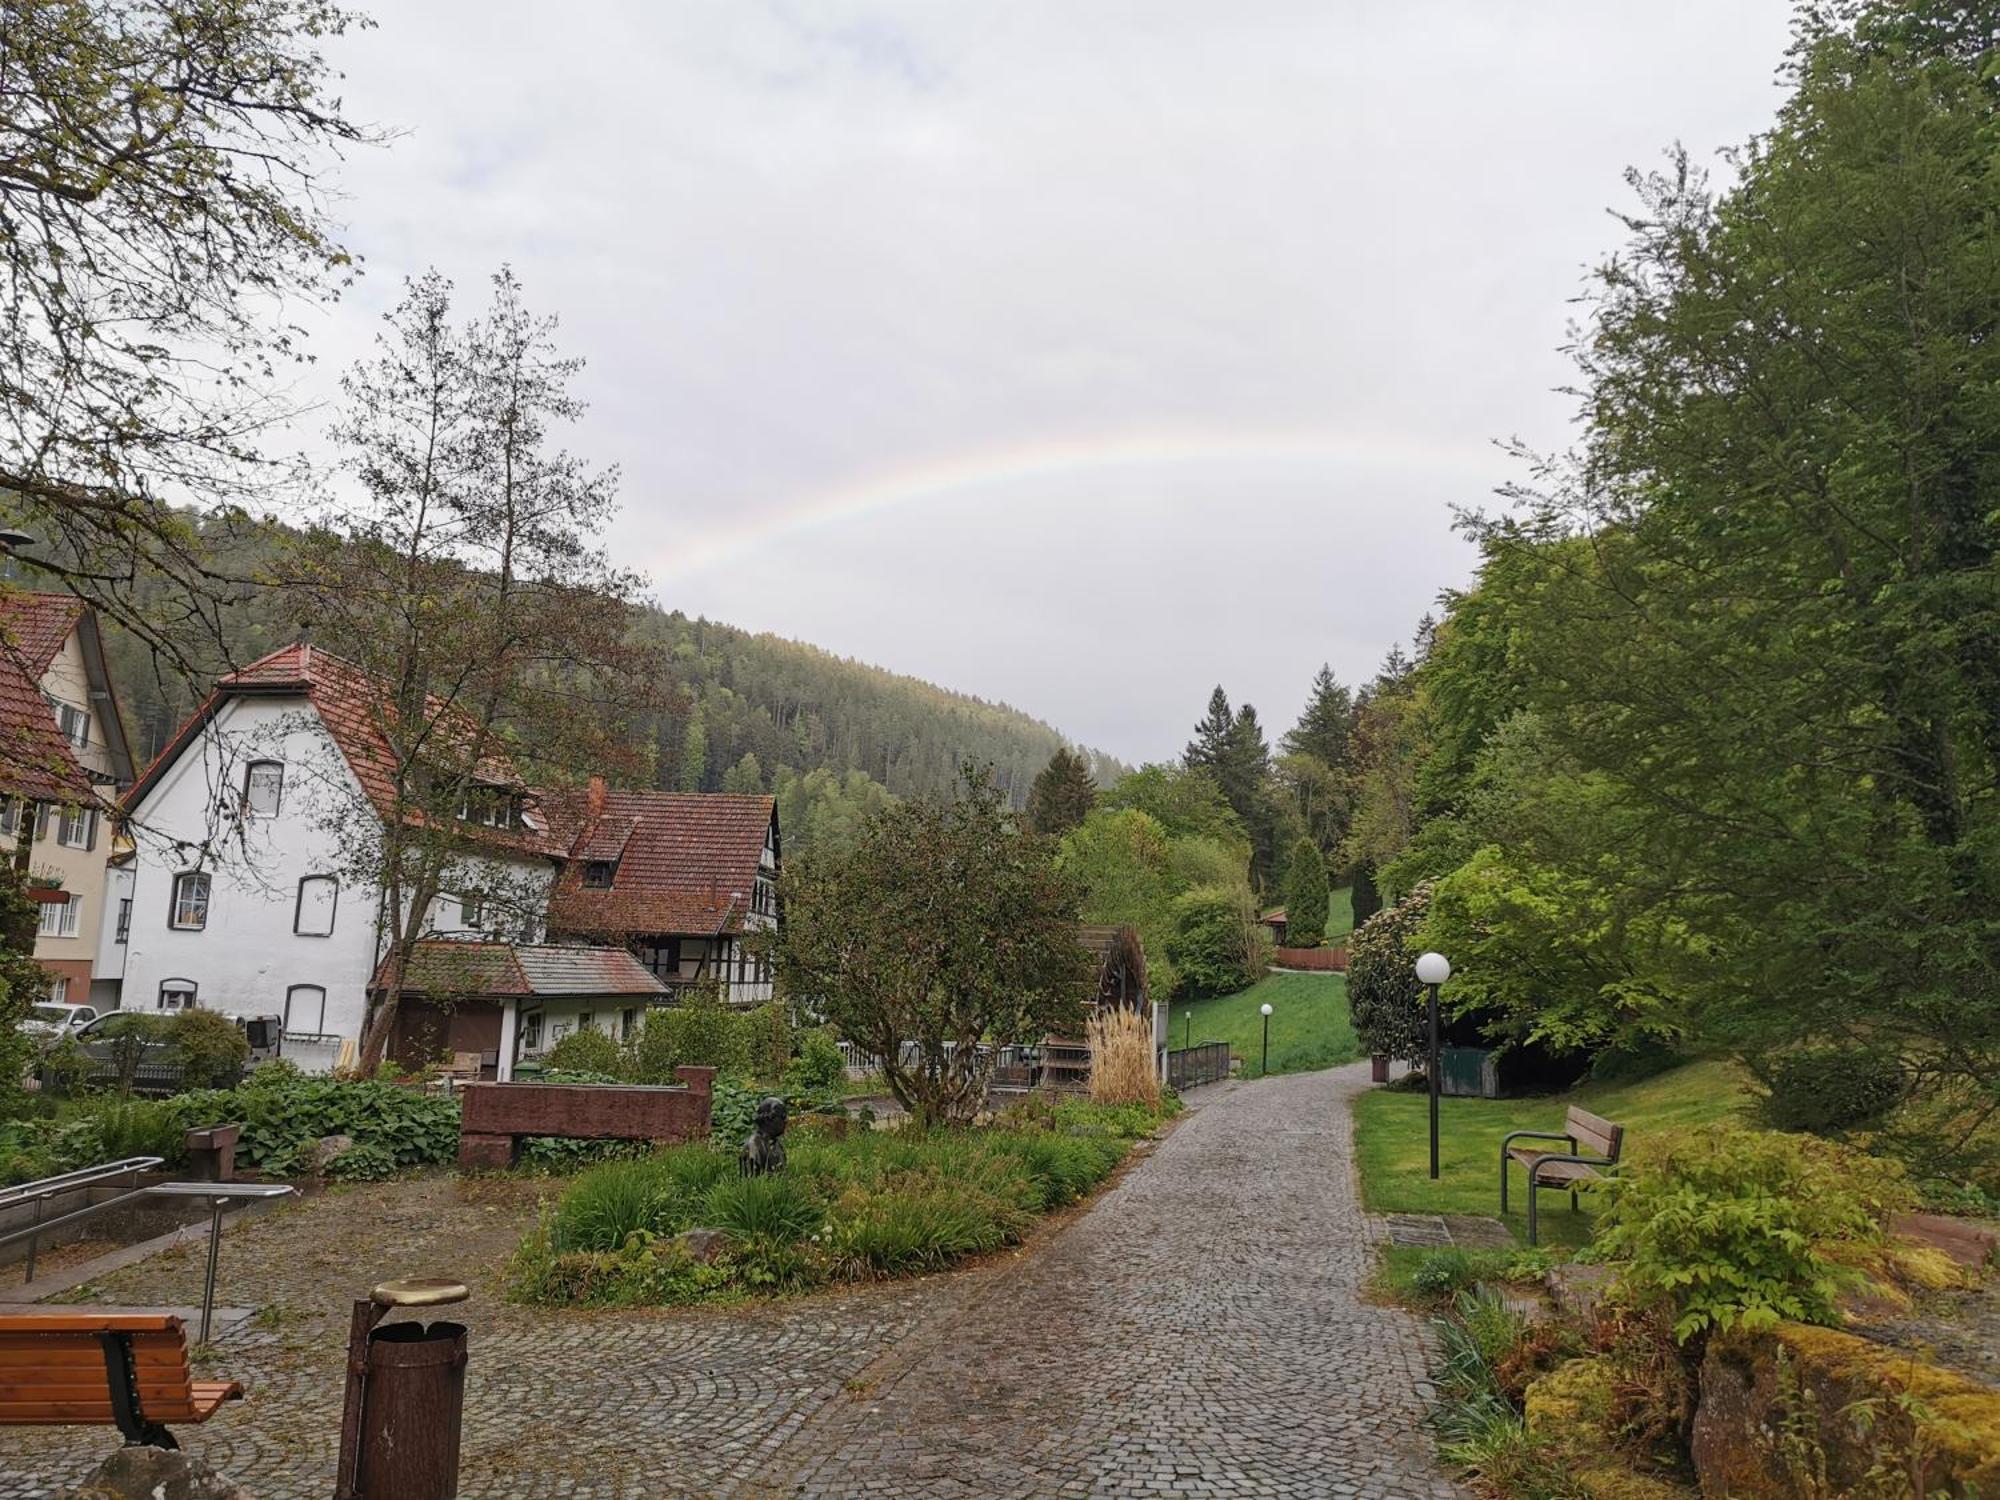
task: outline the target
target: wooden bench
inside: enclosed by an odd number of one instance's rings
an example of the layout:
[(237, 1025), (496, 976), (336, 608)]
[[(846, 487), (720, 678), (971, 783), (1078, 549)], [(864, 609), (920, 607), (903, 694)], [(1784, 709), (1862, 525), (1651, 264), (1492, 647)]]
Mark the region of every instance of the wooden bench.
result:
[(204, 1423), (227, 1401), (242, 1397), (242, 1387), (234, 1381), (193, 1381), (185, 1328), (180, 1318), (163, 1314), (0, 1314), (0, 1425), (116, 1425), (129, 1444), (175, 1449), (178, 1445), (164, 1423)]
[[(1564, 1132), (1514, 1131), (1504, 1137), (1501, 1149), (1501, 1214), (1507, 1213), (1510, 1164), (1517, 1160), (1525, 1166), (1528, 1179), (1528, 1244), (1538, 1243), (1537, 1192), (1543, 1187), (1569, 1188), (1572, 1210), (1577, 1209), (1577, 1183), (1600, 1178), (1605, 1169), (1617, 1166), (1625, 1128), (1573, 1105), (1567, 1110)], [(1513, 1144), (1520, 1140), (1564, 1141), (1569, 1147), (1567, 1152), (1542, 1151)]]

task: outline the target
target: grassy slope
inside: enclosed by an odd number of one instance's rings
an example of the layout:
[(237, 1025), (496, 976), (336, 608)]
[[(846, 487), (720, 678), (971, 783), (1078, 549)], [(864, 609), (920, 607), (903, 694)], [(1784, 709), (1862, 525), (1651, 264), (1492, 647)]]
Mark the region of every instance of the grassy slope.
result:
[(1331, 890), (1328, 917), (1324, 935), (1326, 943), (1331, 946), (1336, 946), (1353, 931), (1353, 925), (1351, 887), (1341, 886)]
[(1348, 1017), (1344, 974), (1270, 974), (1249, 988), (1233, 995), (1192, 1002), (1176, 1002), (1171, 1009), (1171, 1046), (1178, 1048), (1191, 1033), (1193, 1042), (1226, 1041), (1243, 1061), (1242, 1077), (1259, 1077), (1262, 1054), (1262, 1004), (1273, 1005), (1270, 1030), (1270, 1069), (1272, 1073), (1312, 1070), (1353, 1060), (1361, 1055)]
[[(1355, 1101), (1356, 1145), (1365, 1205), (1373, 1211), (1497, 1215), (1499, 1146), (1503, 1135), (1515, 1129), (1558, 1130), (1571, 1102), (1628, 1127), (1628, 1139), (1656, 1130), (1723, 1119), (1748, 1099), (1741, 1077), (1724, 1063), (1694, 1063), (1631, 1085), (1587, 1085), (1562, 1096), (1506, 1100), (1444, 1099), (1441, 1103), (1441, 1178), (1433, 1184), (1428, 1176), (1427, 1098), (1422, 1094), (1374, 1090)], [(1571, 1215), (1566, 1194), (1546, 1191), (1540, 1203), (1543, 1242), (1580, 1244), (1588, 1235), (1588, 1196), (1583, 1213)], [(1525, 1244), (1525, 1194), (1522, 1171), (1516, 1166), (1511, 1180), (1509, 1226)]]

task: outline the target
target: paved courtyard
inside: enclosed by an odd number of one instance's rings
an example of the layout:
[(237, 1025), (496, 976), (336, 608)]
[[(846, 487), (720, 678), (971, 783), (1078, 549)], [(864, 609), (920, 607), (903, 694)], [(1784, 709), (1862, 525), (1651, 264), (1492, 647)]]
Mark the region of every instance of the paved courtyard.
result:
[[(1090, 1209), (1018, 1251), (959, 1273), (735, 1310), (555, 1312), (505, 1305), (498, 1292), (507, 1255), (551, 1188), (534, 1182), (433, 1180), (345, 1190), (239, 1226), (224, 1244), (221, 1300), (267, 1310), (217, 1344), (208, 1368), (243, 1381), (251, 1395), (204, 1426), (180, 1429), (183, 1443), (268, 1500), (320, 1500), (331, 1491), (347, 1299), (387, 1275), (456, 1274), (475, 1283), (461, 1494), (466, 1497), (610, 1497), (1449, 1496), (1461, 1493), (1435, 1470), (1422, 1427), (1425, 1353), (1416, 1319), (1361, 1300), (1370, 1233), (1354, 1198), (1347, 1098), (1365, 1085), (1365, 1067), (1210, 1087), (1182, 1122)], [(117, 1440), (101, 1431), (0, 1429), (0, 1500), (45, 1496), (89, 1468)], [(199, 1281), (193, 1250), (117, 1272), (91, 1293), (116, 1305), (186, 1302)]]

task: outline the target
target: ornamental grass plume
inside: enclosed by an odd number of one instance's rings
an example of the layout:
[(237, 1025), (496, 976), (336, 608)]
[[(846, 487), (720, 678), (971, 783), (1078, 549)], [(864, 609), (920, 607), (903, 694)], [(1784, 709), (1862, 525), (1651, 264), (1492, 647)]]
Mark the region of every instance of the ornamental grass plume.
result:
[(1090, 1091), (1093, 1102), (1109, 1104), (1141, 1103), (1157, 1106), (1162, 1094), (1156, 1065), (1151, 1030), (1137, 1010), (1113, 1009), (1101, 1013), (1087, 1021), (1087, 1038), (1091, 1051)]

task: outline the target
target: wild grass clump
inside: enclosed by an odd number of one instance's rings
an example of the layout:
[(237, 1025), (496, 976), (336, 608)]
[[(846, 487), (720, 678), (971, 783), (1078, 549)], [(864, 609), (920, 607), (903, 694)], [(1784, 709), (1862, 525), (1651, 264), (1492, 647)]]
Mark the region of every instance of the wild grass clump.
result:
[[(520, 1301), (594, 1305), (675, 1304), (795, 1291), (829, 1283), (888, 1277), (935, 1269), (1021, 1241), (1041, 1213), (1074, 1202), (1105, 1179), (1139, 1137), (1156, 1128), (1166, 1111), (1068, 1101), (1010, 1113), (1005, 1125), (967, 1129), (858, 1130), (839, 1137), (802, 1130), (789, 1144), (783, 1172), (753, 1179), (738, 1176), (734, 1153), (701, 1143), (667, 1148), (641, 1159), (607, 1163), (581, 1174), (516, 1255), (510, 1293)], [(698, 1260), (680, 1234), (696, 1228), (720, 1230), (727, 1238), (722, 1254)]]
[(1090, 1094), (1093, 1103), (1159, 1105), (1161, 1087), (1151, 1028), (1137, 1010), (1115, 1009), (1101, 1012), (1086, 1022), (1087, 1039), (1091, 1052)]

